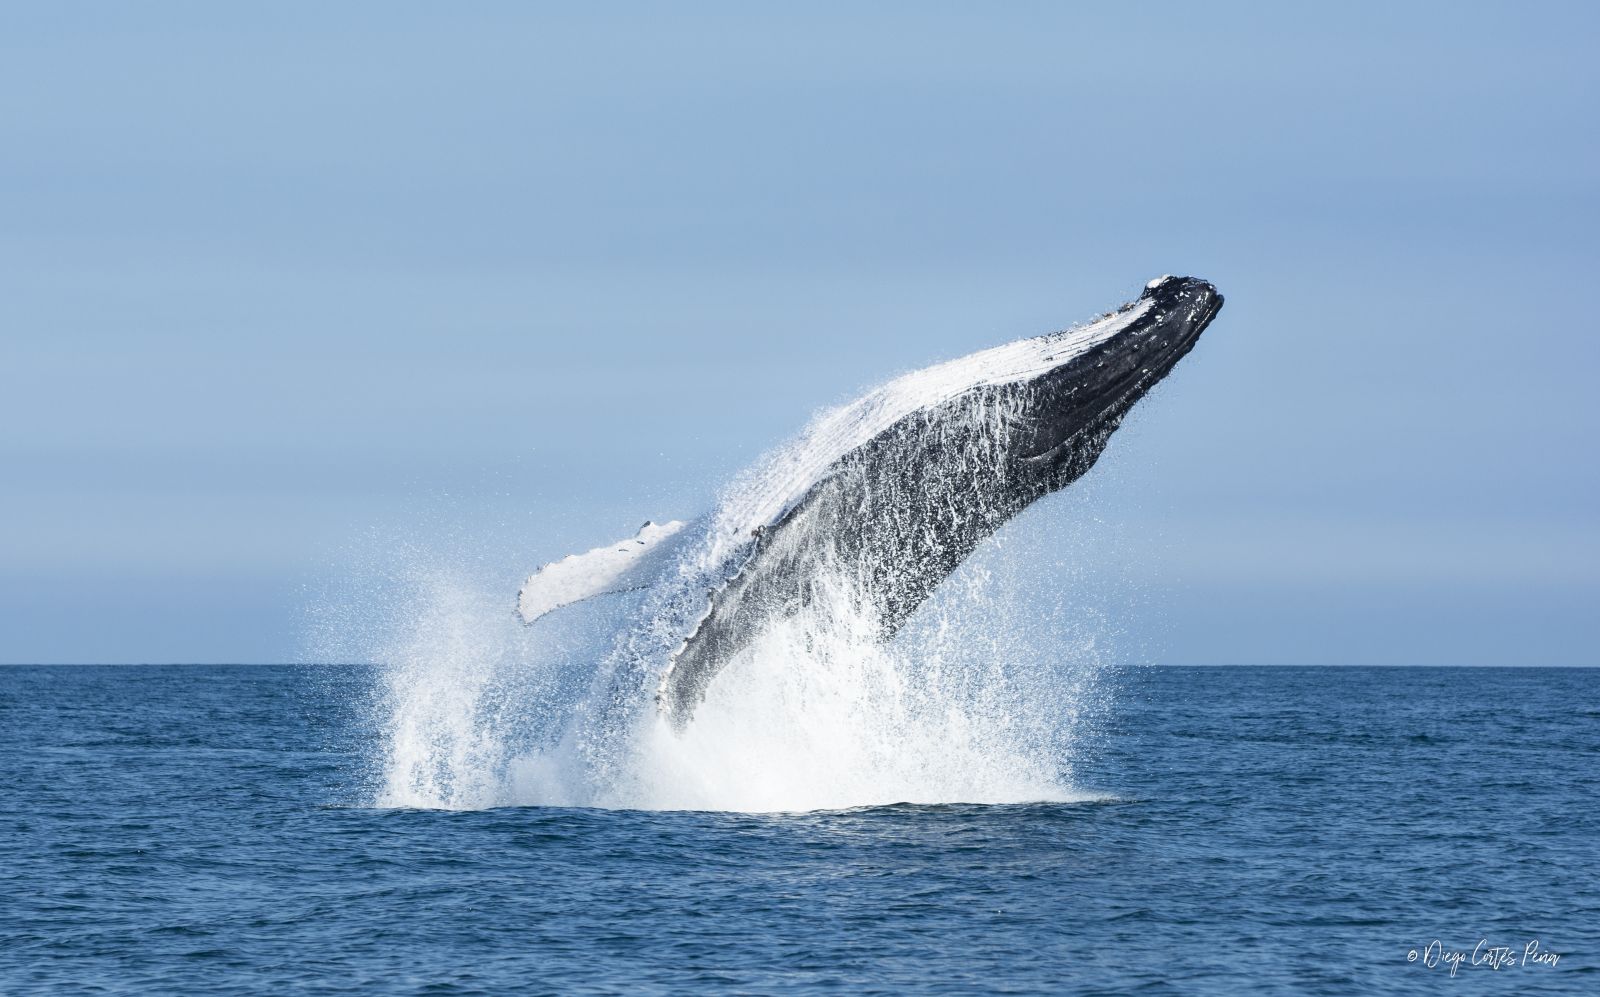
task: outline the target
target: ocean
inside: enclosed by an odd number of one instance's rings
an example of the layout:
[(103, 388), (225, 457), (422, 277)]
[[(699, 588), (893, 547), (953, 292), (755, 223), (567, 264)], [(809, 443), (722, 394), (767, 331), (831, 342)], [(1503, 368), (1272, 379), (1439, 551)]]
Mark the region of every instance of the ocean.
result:
[(0, 666), (0, 752), (7, 777), (0, 817), (0, 992), (524, 994), (528, 992), (1288, 992), (1600, 992), (1600, 672), (1592, 669), (1369, 669), (1365, 667), (1135, 667), (1102, 674), (1108, 707), (1070, 760), (1082, 801), (880, 806), (802, 814), (538, 807), (432, 810), (373, 806), (374, 668), (299, 666)]
[(1128, 993), (1600, 993), (1600, 669), (1104, 668), (1095, 680), (1102, 707), (1058, 761), (1078, 795), (1044, 802), (883, 804), (827, 811), (758, 813), (522, 805), (447, 810), (383, 805), (383, 672), (358, 666), (0, 666), (0, 891), (0, 993), (35, 993)]

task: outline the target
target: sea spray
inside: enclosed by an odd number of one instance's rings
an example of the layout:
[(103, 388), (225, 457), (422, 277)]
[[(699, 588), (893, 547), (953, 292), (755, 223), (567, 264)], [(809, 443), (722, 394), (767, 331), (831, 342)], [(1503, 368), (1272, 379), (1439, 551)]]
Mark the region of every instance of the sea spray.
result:
[(1000, 649), (963, 623), (946, 620), (900, 642), (886, 645), (875, 640), (873, 617), (855, 611), (860, 598), (842, 587), (831, 590), (831, 606), (773, 624), (727, 667), (686, 729), (678, 733), (658, 717), (645, 731), (635, 758), (634, 780), (615, 803), (650, 807), (763, 811), (833, 809), (886, 803), (1009, 802), (1076, 798), (1065, 766), (1079, 688), (1065, 687), (1087, 676), (1076, 668), (1032, 669), (1016, 645)]
[[(553, 753), (576, 721), (577, 707), (614, 628), (618, 604), (575, 608), (563, 616), (560, 626), (535, 631), (515, 623), (494, 586), (456, 570), (416, 566), (393, 578), (389, 600), (373, 606), (363, 630), (372, 657), (383, 663), (372, 703), (380, 736), (371, 768), (375, 801), (379, 806), (474, 809), (508, 804), (508, 770), (530, 756)], [(543, 803), (563, 803), (552, 779)]]
[(594, 806), (613, 808), (796, 811), (893, 803), (1009, 802), (1084, 799), (1070, 773), (1074, 746), (1099, 714), (1108, 629), (1097, 613), (1058, 602), (1044, 611), (1028, 559), (1011, 557), (1003, 541), (965, 565), (899, 638), (887, 645), (876, 640), (859, 596), (844, 579), (830, 579), (810, 611), (772, 624), (722, 672), (692, 723), (680, 733), (649, 709), (638, 710), (627, 732), (610, 737), (604, 766), (586, 749), (597, 715), (591, 694), (605, 683), (584, 680), (605, 656), (604, 631), (639, 612), (638, 600), (617, 596), (527, 628), (511, 620), (500, 593), (457, 577), (433, 576), (411, 587), (412, 606), (394, 611), (384, 643), (383, 730), (374, 800), (383, 806), (459, 809), (527, 805)]

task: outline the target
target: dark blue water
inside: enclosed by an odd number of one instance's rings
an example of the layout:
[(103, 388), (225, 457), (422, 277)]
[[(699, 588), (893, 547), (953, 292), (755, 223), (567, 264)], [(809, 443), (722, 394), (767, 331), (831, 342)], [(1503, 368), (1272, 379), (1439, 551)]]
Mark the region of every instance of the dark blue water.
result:
[[(361, 669), (290, 667), (0, 667), (0, 992), (372, 992), (435, 993), (775, 992), (1600, 993), (1600, 670), (1276, 669), (1133, 669), (1112, 675), (1115, 708), (1074, 762), (1078, 784), (1110, 794), (1113, 802), (1002, 806), (900, 806), (792, 816), (517, 809), (466, 812), (383, 811), (363, 806), (372, 735), (363, 706), (372, 675)], [(1531, 941), (1558, 962), (1524, 962)]]

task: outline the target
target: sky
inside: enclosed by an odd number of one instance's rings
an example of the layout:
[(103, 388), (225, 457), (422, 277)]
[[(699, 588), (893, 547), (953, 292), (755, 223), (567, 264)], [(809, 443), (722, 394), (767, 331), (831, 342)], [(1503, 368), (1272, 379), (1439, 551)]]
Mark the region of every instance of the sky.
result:
[(1109, 593), (1129, 661), (1177, 663), (1600, 665), (1600, 544), (1596, 319), (1587, 307), (1600, 257), (1600, 9), (1588, 4), (1224, 4), (544, 5), (537, 4), (6, 4), (0, 29), (0, 662), (276, 662), (317, 657), (307, 630), (326, 594), (404, 558), (461, 559), (508, 591), (538, 563), (708, 508), (722, 483), (826, 407), (904, 370), (1093, 317), (1166, 272), (1210, 278), (1228, 303), (1195, 352), (1143, 403), (1090, 477), (1011, 524), (1005, 550), (1066, 571), (1075, 591)]

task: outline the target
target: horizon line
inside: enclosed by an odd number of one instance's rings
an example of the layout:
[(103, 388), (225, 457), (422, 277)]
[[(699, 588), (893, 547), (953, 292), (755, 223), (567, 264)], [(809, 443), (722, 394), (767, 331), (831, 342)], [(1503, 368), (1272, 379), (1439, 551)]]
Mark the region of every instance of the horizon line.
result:
[[(1192, 662), (1118, 662), (1103, 667), (1152, 668), (1382, 668), (1405, 669), (1462, 669), (1531, 668), (1583, 669), (1600, 668), (1600, 663), (1430, 664), (1402, 663), (1248, 662), (1215, 663)], [(66, 661), (54, 662), (20, 661), (0, 661), (0, 668), (169, 667), (322, 667), (381, 668), (386, 666), (381, 662), (329, 661), (136, 661), (101, 662)]]

